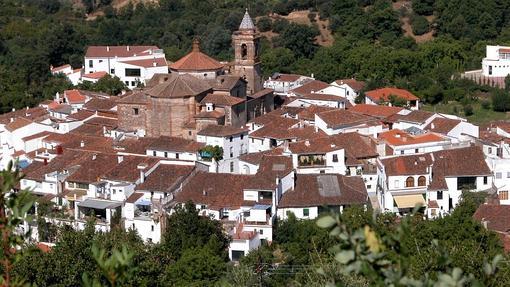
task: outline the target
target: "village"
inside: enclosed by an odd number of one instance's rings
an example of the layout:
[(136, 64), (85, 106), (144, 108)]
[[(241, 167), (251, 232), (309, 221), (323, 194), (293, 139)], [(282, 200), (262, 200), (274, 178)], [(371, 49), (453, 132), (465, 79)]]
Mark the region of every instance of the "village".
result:
[[(201, 52), (199, 39), (195, 39), (190, 53), (172, 63), (166, 60), (163, 50), (155, 46), (88, 46), (81, 69), (72, 69), (70, 65), (51, 67), (51, 74), (63, 74), (75, 85), (85, 81), (96, 82), (106, 75), (117, 76), (128, 89), (117, 96), (76, 89), (66, 90), (36, 107), (16, 110), (0, 115), (0, 165), (3, 170), (13, 160), (25, 174), (18, 188), (28, 190), (38, 198), (34, 213), (50, 202), (54, 208), (44, 217), (47, 223), (57, 226), (68, 225), (80, 231), (92, 220), (96, 230), (109, 231), (113, 222), (121, 223), (124, 228), (135, 230), (147, 244), (161, 242), (167, 215), (187, 202), (193, 202), (200, 214), (218, 220), (231, 238), (228, 254), (231, 261), (237, 261), (266, 242), (272, 242), (275, 222), (292, 214), (301, 219), (314, 219), (324, 212), (340, 212), (351, 205), (404, 216), (419, 207), (424, 217), (431, 220), (450, 214), (460, 201), (464, 191), (489, 193), (488, 201), (473, 216), (487, 228), (497, 232), (506, 243), (510, 238), (508, 217), (510, 213), (510, 122), (496, 121), (476, 126), (460, 116), (423, 111), (419, 98), (407, 90), (391, 87), (367, 90), (365, 82), (350, 78), (328, 83), (316, 80), (314, 76), (276, 73), (269, 78), (262, 77), (260, 62), (260, 36), (247, 10), (238, 30), (231, 35), (235, 53), (233, 62), (220, 62)], [(510, 47), (489, 46), (479, 76), (502, 80), (510, 68)], [(40, 239), (37, 227), (26, 221), (24, 229), (32, 229), (31, 241)], [(54, 237), (43, 240), (50, 245)]]

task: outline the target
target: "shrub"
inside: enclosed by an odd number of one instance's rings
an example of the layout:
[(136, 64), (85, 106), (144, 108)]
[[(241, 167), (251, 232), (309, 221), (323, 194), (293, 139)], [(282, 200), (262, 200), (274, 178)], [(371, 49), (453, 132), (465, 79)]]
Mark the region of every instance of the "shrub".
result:
[(257, 27), (260, 32), (266, 32), (271, 30), (272, 28), (272, 20), (268, 17), (261, 17), (257, 22)]
[(411, 19), (411, 23), (414, 35), (422, 35), (428, 32), (430, 29), (428, 20), (423, 16), (414, 15)]
[(468, 104), (464, 106), (464, 112), (465, 116), (470, 116), (474, 114), (474, 110), (472, 106), (473, 105)]

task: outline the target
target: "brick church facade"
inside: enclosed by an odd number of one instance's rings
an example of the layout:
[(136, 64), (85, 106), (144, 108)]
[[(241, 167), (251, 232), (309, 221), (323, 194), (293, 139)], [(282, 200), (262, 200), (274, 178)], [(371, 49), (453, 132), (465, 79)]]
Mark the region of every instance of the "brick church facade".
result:
[(245, 124), (248, 120), (261, 115), (274, 109), (274, 96), (271, 90), (263, 89), (259, 56), (260, 52), (260, 37), (247, 11), (238, 30), (234, 32), (232, 37), (235, 54), (235, 59), (229, 68), (216, 60), (201, 52), (198, 40), (194, 40), (191, 52), (169, 66), (170, 74), (157, 74), (148, 82), (146, 87), (122, 98), (118, 105), (119, 129), (125, 132), (134, 133), (139, 136), (157, 137), (162, 136), (171, 136), (195, 139), (197, 132), (210, 125), (223, 125), (239, 127)]

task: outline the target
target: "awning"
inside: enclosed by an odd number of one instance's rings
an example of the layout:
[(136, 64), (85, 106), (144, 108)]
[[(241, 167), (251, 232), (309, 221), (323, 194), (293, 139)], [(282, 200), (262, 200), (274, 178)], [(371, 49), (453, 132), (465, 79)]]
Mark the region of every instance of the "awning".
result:
[(418, 203), (422, 206), (426, 206), (425, 201), (422, 194), (413, 194), (411, 195), (406, 195), (394, 196), (394, 200), (397, 205), (398, 208), (414, 208)]
[(83, 201), (78, 203), (78, 206), (83, 207), (98, 209), (112, 209), (122, 205), (122, 203), (118, 202), (102, 200), (94, 199), (87, 199)]
[(143, 198), (143, 197), (141, 198), (135, 202), (135, 205), (148, 206), (152, 205), (151, 204), (151, 201)]

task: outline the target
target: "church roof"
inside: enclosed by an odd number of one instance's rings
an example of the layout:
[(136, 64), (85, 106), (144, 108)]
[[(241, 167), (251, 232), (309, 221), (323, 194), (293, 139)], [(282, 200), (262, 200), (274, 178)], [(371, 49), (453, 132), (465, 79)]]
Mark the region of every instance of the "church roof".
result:
[(216, 60), (201, 52), (199, 46), (199, 42), (196, 38), (193, 43), (192, 51), (177, 61), (173, 63), (169, 66), (171, 70), (184, 71), (203, 71), (218, 70), (224, 67), (222, 64)]
[(170, 74), (167, 81), (164, 82), (146, 90), (146, 92), (149, 96), (159, 98), (175, 98), (195, 96), (210, 90), (213, 88), (209, 85), (206, 81), (193, 76), (188, 74)]
[(255, 30), (255, 26), (248, 12), (248, 10), (247, 8), (241, 23), (239, 27), (239, 30)]

